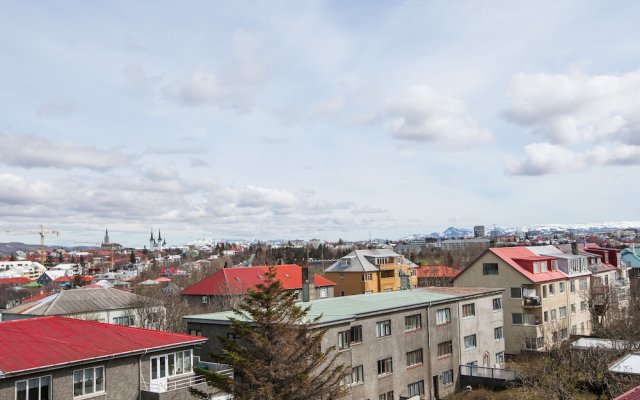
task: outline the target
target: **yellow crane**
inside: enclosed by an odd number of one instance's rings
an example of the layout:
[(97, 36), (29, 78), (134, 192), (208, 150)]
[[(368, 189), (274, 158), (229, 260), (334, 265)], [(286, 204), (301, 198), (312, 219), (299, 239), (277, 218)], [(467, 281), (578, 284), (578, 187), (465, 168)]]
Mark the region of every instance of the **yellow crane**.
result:
[(60, 231), (54, 230), (45, 230), (44, 225), (41, 223), (39, 231), (26, 231), (22, 232), (6, 230), (3, 232), (10, 234), (31, 234), (35, 233), (39, 234), (40, 238), (40, 247), (39, 251), (40, 257), (40, 263), (44, 265), (45, 261), (46, 254), (45, 247), (45, 236), (55, 234), (56, 236), (60, 236)]

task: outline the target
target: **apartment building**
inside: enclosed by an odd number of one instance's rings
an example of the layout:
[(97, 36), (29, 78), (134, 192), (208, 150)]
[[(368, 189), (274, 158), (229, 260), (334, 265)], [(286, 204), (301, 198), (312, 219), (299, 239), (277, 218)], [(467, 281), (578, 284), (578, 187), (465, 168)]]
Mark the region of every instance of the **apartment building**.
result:
[(21, 261), (0, 261), (0, 278), (5, 278), (24, 277), (33, 280), (37, 279), (43, 273), (48, 270), (40, 263), (32, 261), (23, 260)]
[(454, 279), (454, 287), (471, 287), (475, 286), (505, 288), (504, 308), (505, 322), (504, 331), (506, 353), (511, 354), (518, 354), (524, 351), (543, 351), (563, 340), (568, 339), (570, 334), (587, 335), (591, 334), (591, 316), (588, 305), (591, 273), (587, 268), (588, 262), (584, 256), (563, 253), (552, 246), (529, 247), (489, 248)]
[(396, 252), (386, 249), (366, 249), (364, 250), (355, 250), (343, 257), (332, 265), (325, 269), (324, 274), (326, 278), (336, 283), (334, 290), (336, 296), (340, 296), (393, 291), (418, 287), (417, 270), (418, 266)]
[[(493, 367), (504, 363), (504, 352), (502, 300), (502, 289), (462, 288), (424, 288), (397, 292), (357, 295), (313, 301), (305, 304), (310, 307), (309, 318), (321, 316), (318, 327), (328, 329), (321, 343), (322, 350), (334, 347), (339, 353), (338, 362), (351, 367), (351, 373), (344, 380), (351, 390), (346, 399), (397, 399), (418, 396), (422, 399), (437, 399), (453, 393), (459, 382), (459, 366), (464, 365)], [(217, 337), (231, 337), (232, 333), (228, 318), (235, 315), (231, 312), (184, 316), (190, 333), (210, 338), (198, 353), (205, 361), (209, 355), (222, 351)]]
[[(73, 399), (130, 400), (188, 400), (193, 398), (188, 390), (189, 386), (209, 391), (203, 378), (192, 373), (194, 348), (208, 339), (201, 337), (120, 326), (60, 317), (45, 317), (34, 319), (0, 322), (0, 335), (3, 339), (0, 343), (0, 399), (31, 400)], [(212, 399), (226, 399), (225, 394), (212, 391)], [(211, 364), (212, 369), (222, 369)]]

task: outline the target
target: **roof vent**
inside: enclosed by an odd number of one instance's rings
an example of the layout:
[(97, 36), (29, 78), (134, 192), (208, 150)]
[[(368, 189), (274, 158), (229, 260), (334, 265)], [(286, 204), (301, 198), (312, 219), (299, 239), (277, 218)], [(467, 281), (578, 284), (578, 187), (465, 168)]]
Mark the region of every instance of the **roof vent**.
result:
[(240, 281), (240, 278), (236, 276), (235, 279), (236, 281)]
[(264, 279), (263, 275), (258, 274), (257, 276), (259, 280), (260, 278), (261, 280)]
[(284, 273), (284, 275), (287, 279), (288, 278), (291, 276), (287, 273)]

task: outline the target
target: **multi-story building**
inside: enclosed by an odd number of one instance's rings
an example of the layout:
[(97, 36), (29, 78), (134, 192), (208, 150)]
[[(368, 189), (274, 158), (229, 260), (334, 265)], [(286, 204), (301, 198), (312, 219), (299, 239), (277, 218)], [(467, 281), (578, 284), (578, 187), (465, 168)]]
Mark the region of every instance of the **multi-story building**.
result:
[(369, 249), (365, 250), (354, 250), (324, 270), (324, 277), (336, 283), (334, 288), (336, 296), (372, 293), (402, 290), (417, 287), (417, 270), (418, 266), (396, 252), (386, 249)]
[[(504, 363), (502, 289), (462, 288), (430, 288), (395, 292), (347, 296), (314, 301), (304, 304), (310, 307), (308, 318), (321, 316), (317, 327), (327, 329), (321, 344), (323, 350), (333, 347), (339, 352), (337, 362), (347, 365), (352, 370), (345, 382), (350, 388), (349, 399), (395, 399), (413, 397), (437, 399), (453, 392), (460, 378), (459, 369), (461, 365), (493, 367)], [(235, 315), (231, 312), (184, 316), (190, 333), (210, 338), (199, 353), (203, 359), (222, 350), (218, 337), (234, 337), (228, 318)]]
[(474, 238), (481, 238), (485, 237), (485, 229), (484, 225), (476, 225), (478, 226), (474, 226), (473, 231), (474, 229)]
[(446, 239), (435, 242), (429, 245), (446, 251), (457, 250), (463, 250), (473, 248), (477, 248), (484, 249), (489, 248), (490, 244), (490, 240), (486, 238), (470, 238), (466, 239)]
[[(189, 392), (188, 387), (209, 390), (203, 378), (194, 374), (192, 368), (196, 359), (193, 355), (194, 348), (208, 340), (202, 337), (141, 329), (59, 317), (44, 317), (34, 319), (4, 322), (0, 323), (0, 388), (0, 399), (28, 400), (74, 399), (129, 400), (188, 400), (193, 398)], [(211, 391), (211, 399), (227, 399), (223, 393)], [(211, 369), (223, 371), (222, 366), (210, 364)]]
[(572, 334), (589, 335), (591, 331), (591, 316), (588, 305), (591, 272), (587, 268), (587, 260), (585, 256), (565, 254), (551, 246), (531, 247), (489, 248), (454, 279), (454, 287), (490, 287), (506, 289), (504, 304), (505, 324), (504, 328), (506, 353), (518, 354), (524, 351), (542, 351), (567, 338)]
[(5, 278), (24, 277), (32, 280), (36, 279), (47, 270), (42, 264), (32, 261), (22, 260), (24, 261), (0, 261), (0, 278)]

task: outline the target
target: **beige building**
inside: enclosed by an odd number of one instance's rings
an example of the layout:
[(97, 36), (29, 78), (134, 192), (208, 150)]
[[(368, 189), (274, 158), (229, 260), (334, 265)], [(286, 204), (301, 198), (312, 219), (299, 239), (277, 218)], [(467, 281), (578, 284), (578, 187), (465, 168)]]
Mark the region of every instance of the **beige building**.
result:
[[(351, 373), (344, 380), (351, 390), (346, 399), (382, 399), (386, 400), (404, 398), (438, 399), (447, 396), (460, 386), (460, 366), (472, 366), (474, 371), (488, 371), (480, 367), (496, 367), (504, 363), (502, 289), (462, 288), (437, 288), (425, 288), (395, 292), (338, 297), (309, 302), (309, 318), (320, 316), (319, 327), (328, 329), (322, 341), (322, 349), (333, 347), (340, 353), (337, 361), (350, 367)], [(210, 338), (198, 353), (205, 360), (222, 349), (217, 337), (229, 337), (234, 334), (229, 325), (230, 312), (184, 316), (190, 333)]]
[(591, 273), (587, 267), (586, 257), (564, 254), (551, 246), (532, 247), (490, 248), (454, 279), (454, 287), (492, 287), (505, 289), (504, 304), (504, 321), (505, 349), (508, 354), (518, 354), (524, 351), (543, 351), (563, 340), (568, 339), (570, 334), (579, 335), (589, 335), (591, 331), (591, 316), (588, 305)]
[(387, 249), (367, 249), (363, 250), (354, 250), (324, 270), (324, 276), (331, 281), (336, 283), (334, 290), (335, 296), (340, 296), (395, 291), (417, 287), (418, 280), (416, 271), (418, 266), (399, 254)]

